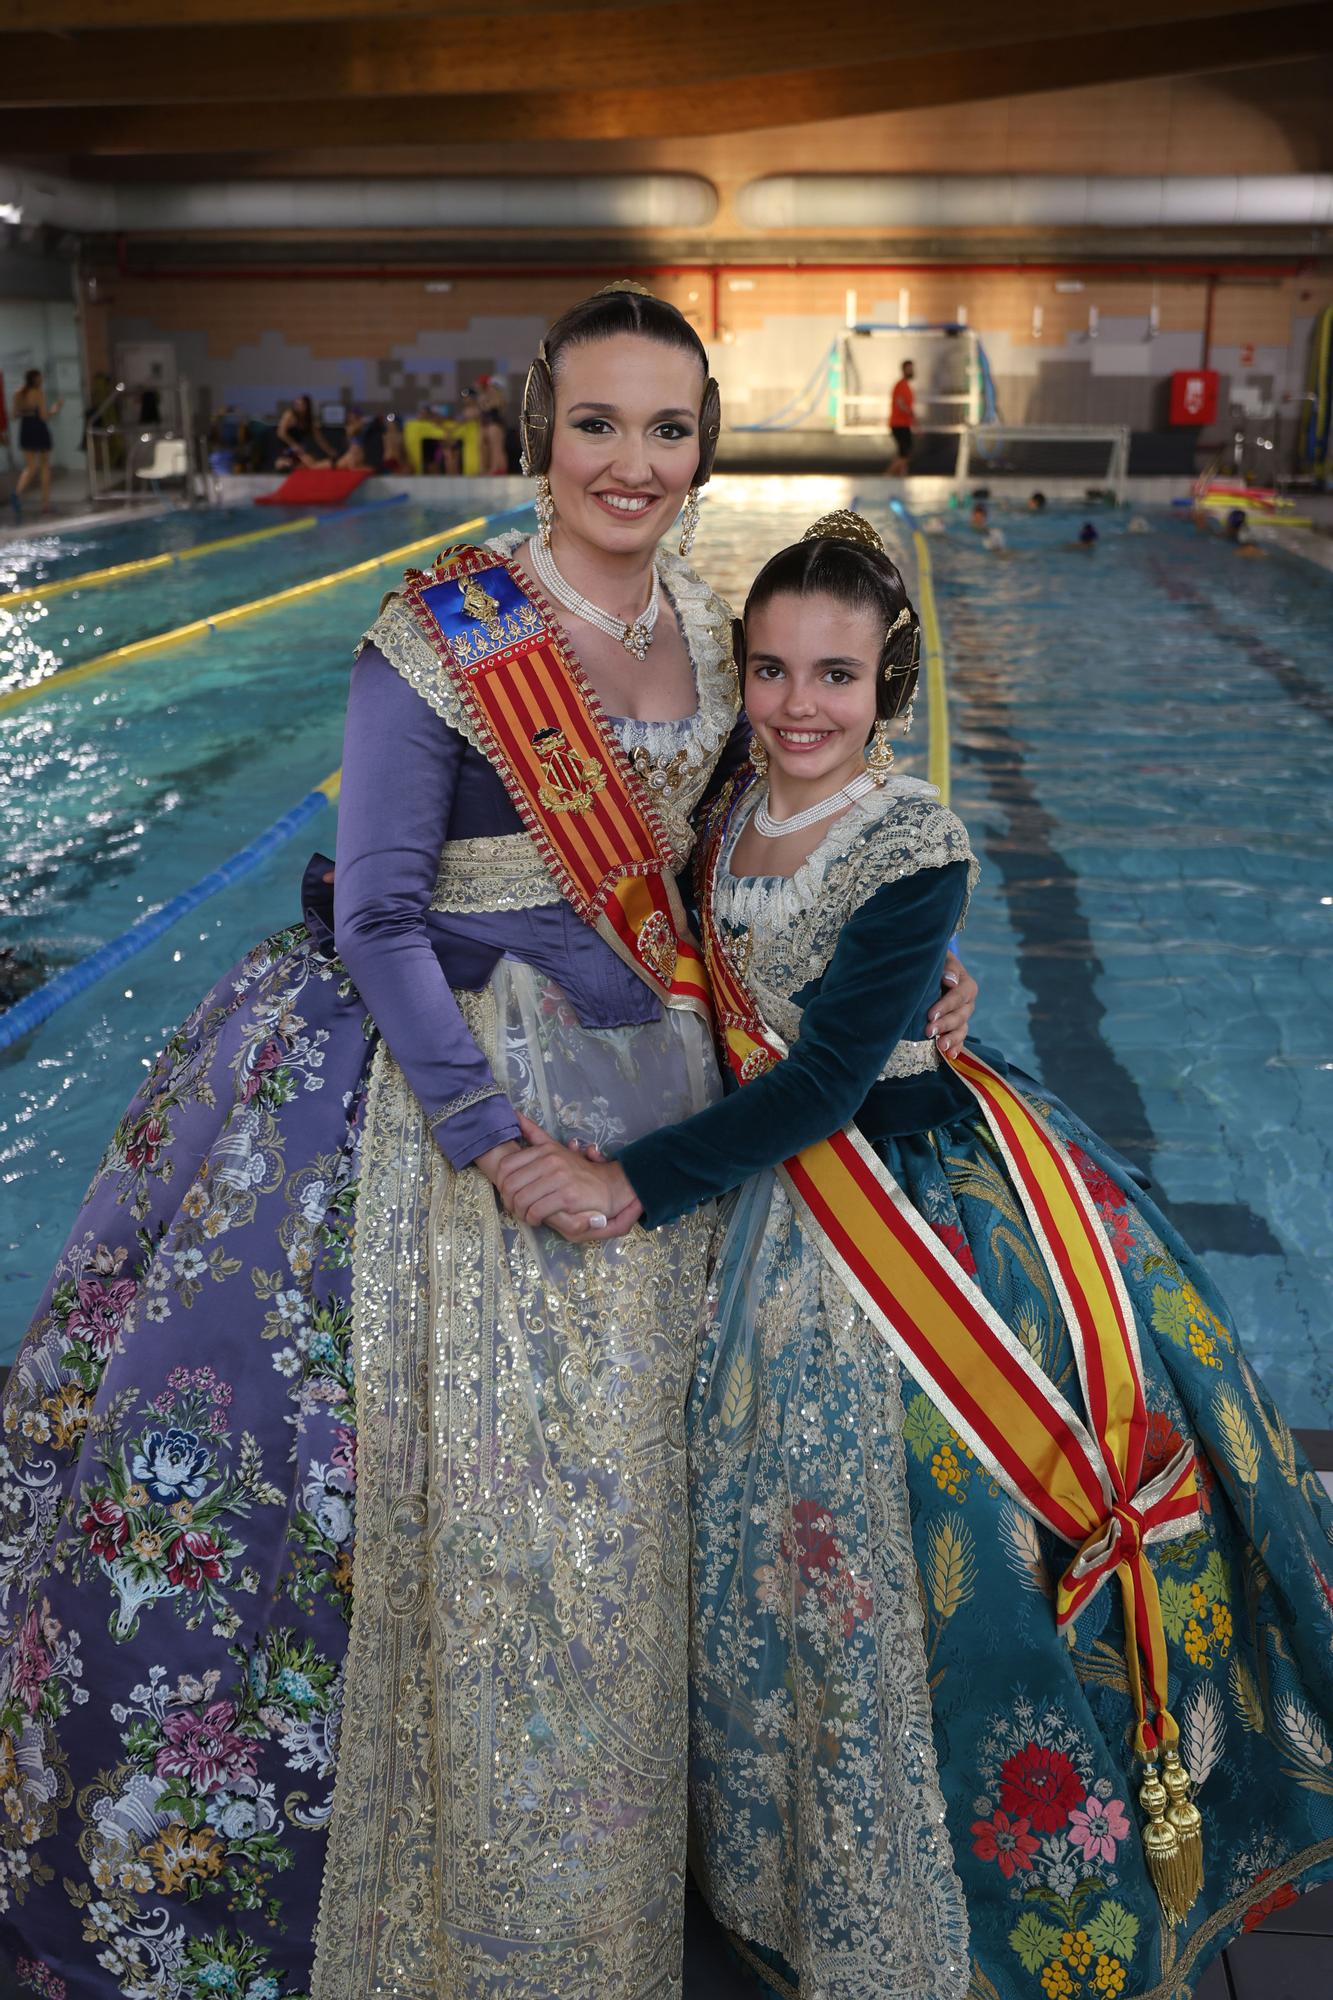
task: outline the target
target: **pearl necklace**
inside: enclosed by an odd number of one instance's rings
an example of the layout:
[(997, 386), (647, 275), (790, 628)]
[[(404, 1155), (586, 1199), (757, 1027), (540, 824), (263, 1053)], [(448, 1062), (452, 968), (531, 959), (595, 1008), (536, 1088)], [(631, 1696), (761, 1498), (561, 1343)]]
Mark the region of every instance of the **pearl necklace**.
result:
[(653, 569), (651, 593), (647, 607), (634, 621), (625, 621), (593, 604), (573, 587), (560, 573), (550, 552), (538, 535), (529, 542), (529, 549), (536, 574), (546, 591), (567, 610), (620, 642), (630, 654), (642, 662), (652, 641), (660, 609), (659, 583), (655, 563)]
[(764, 837), (777, 838), (802, 830), (832, 816), (876, 788), (881, 781), (874, 772), (864, 771), (855, 776), (843, 787), (827, 798), (789, 817), (780, 820), (772, 817), (767, 808), (767, 799), (759, 804), (754, 814), (753, 823), (757, 832)]

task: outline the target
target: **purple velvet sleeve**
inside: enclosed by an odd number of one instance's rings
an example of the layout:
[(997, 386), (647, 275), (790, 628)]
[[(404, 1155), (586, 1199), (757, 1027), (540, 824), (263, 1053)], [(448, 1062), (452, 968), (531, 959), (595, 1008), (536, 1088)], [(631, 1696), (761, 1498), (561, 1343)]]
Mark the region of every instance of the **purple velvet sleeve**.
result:
[(426, 920), (465, 745), (372, 647), (363, 652), (353, 671), (347, 712), (337, 845), (334, 922), (337, 951), (425, 1113), (437, 1143), (453, 1165), (461, 1169), (490, 1147), (521, 1135), (513, 1110), (466, 1025), (428, 934)]

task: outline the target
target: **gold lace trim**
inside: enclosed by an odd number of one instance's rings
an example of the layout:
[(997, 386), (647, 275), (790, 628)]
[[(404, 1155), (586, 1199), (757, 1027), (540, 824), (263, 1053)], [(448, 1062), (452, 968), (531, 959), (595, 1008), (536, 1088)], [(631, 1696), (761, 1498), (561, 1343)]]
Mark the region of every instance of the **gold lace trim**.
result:
[(480, 1103), (505, 1094), (498, 1084), (493, 1083), (472, 1089), (448, 1100), (442, 1107), (427, 1115), (426, 1124), (432, 1132), (437, 1125)]
[[(453, 2000), (484, 1992), (502, 2000), (680, 2000), (684, 1894), (688, 1517), (681, 1426), (708, 1261), (709, 1219), (703, 1215), (611, 1244), (576, 1247), (505, 1222), (492, 1187), (476, 1171), (455, 1172), (431, 1141), (423, 1111), (383, 1043), (373, 1061), (364, 1135), (353, 1290), (353, 1337), (360, 1417), (353, 1620), (345, 1670), (335, 1797), (321, 1899), (311, 2000)], [(498, 1076), (506, 1074), (495, 997), (490, 989), (458, 996), (467, 1024)]]
[(555, 905), (562, 901), (561, 894), (528, 834), (521, 833), (451, 840), (444, 845), (430, 907), (433, 911), (450, 914), (491, 913)]

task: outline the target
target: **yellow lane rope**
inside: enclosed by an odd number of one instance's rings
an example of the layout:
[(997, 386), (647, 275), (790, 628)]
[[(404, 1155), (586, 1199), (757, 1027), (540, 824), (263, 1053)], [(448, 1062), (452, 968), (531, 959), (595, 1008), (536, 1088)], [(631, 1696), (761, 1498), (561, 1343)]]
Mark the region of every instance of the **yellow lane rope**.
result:
[(259, 541), (314, 528), (318, 525), (318, 516), (311, 515), (271, 526), (96, 570), (54, 580), (44, 584), (11, 592), (0, 598), (0, 610), (8, 610), (32, 602), (51, 598), (184, 562)]
[(940, 632), (934, 592), (930, 550), (925, 535), (918, 529), (913, 529), (913, 538), (917, 562), (918, 602), (924, 645), (924, 670), (927, 692), (929, 732), (928, 775), (930, 782), (939, 788), (942, 804), (949, 805), (951, 756), (948, 699)]
[(488, 515), (447, 525), (425, 536), (344, 569), (283, 590), (107, 652), (71, 668), (51, 674), (37, 682), (14, 688), (0, 695), (0, 714), (6, 714), (44, 695), (59, 693), (74, 684), (118, 669), (129, 662), (326, 589), (461, 538), (487, 524)]

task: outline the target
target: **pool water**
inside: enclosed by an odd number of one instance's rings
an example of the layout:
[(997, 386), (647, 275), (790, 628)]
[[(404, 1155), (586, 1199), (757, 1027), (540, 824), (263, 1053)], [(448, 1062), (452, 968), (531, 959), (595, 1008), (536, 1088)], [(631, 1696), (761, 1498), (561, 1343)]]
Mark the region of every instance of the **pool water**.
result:
[[(990, 553), (956, 516), (930, 540), (953, 699), (954, 804), (971, 826), (984, 874), (962, 944), (983, 988), (977, 1031), (1036, 1073), (1141, 1165), (1229, 1295), (1253, 1359), (1296, 1423), (1333, 1426), (1333, 1369), (1326, 1336), (1333, 1300), (1328, 1131), (1333, 1070), (1333, 677), (1326, 658), (1333, 578), (1293, 557), (1249, 562), (1162, 513), (1142, 537), (1108, 514), (1093, 556), (1070, 549), (1079, 518), (1054, 509), (1042, 518), (1000, 514), (1008, 550)], [(353, 647), (389, 580), (363, 577), (62, 691), (58, 683), (0, 721), (0, 900), (7, 938), (48, 969), (77, 959), (242, 846), (340, 763), (341, 709)], [(0, 1359), (13, 1352), (117, 1115), (164, 1036), (255, 938), (296, 917), (300, 872), (311, 847), (332, 851), (337, 814), (330, 807), (257, 873), (216, 897), (117, 974), (84, 994), (0, 1060)], [(719, 480), (704, 512), (696, 562), (736, 602), (763, 558), (853, 491), (845, 480)], [(268, 588), (322, 573), (372, 552), (315, 531), (259, 545), (276, 566), (257, 587), (258, 551), (244, 548), (164, 572), (186, 586), (176, 623)], [(384, 549), (431, 530), (432, 519), (408, 504), (348, 528)], [(909, 526), (881, 497), (864, 503), (911, 574)], [(87, 610), (75, 595), (52, 601), (41, 643), (68, 637)], [(121, 584), (116, 611), (125, 629), (160, 610)], [(924, 763), (924, 717), (912, 737), (917, 769)], [(163, 576), (150, 572), (136, 591), (158, 593)]]
[[(182, 563), (7, 608), (0, 596), (0, 693), (121, 647), (271, 594), (320, 575), (334, 573), (429, 530), (430, 512), (407, 503), (375, 504), (320, 518), (314, 527), (283, 532)], [(80, 542), (78, 562), (52, 554), (36, 575), (14, 577), (15, 590), (39, 589), (43, 582), (98, 570), (157, 553), (283, 526), (276, 509), (229, 509), (214, 516), (176, 515), (124, 526), (96, 546)], [(0, 579), (16, 566), (9, 547), (0, 553)], [(294, 510), (297, 518), (310, 519), (309, 510)]]

